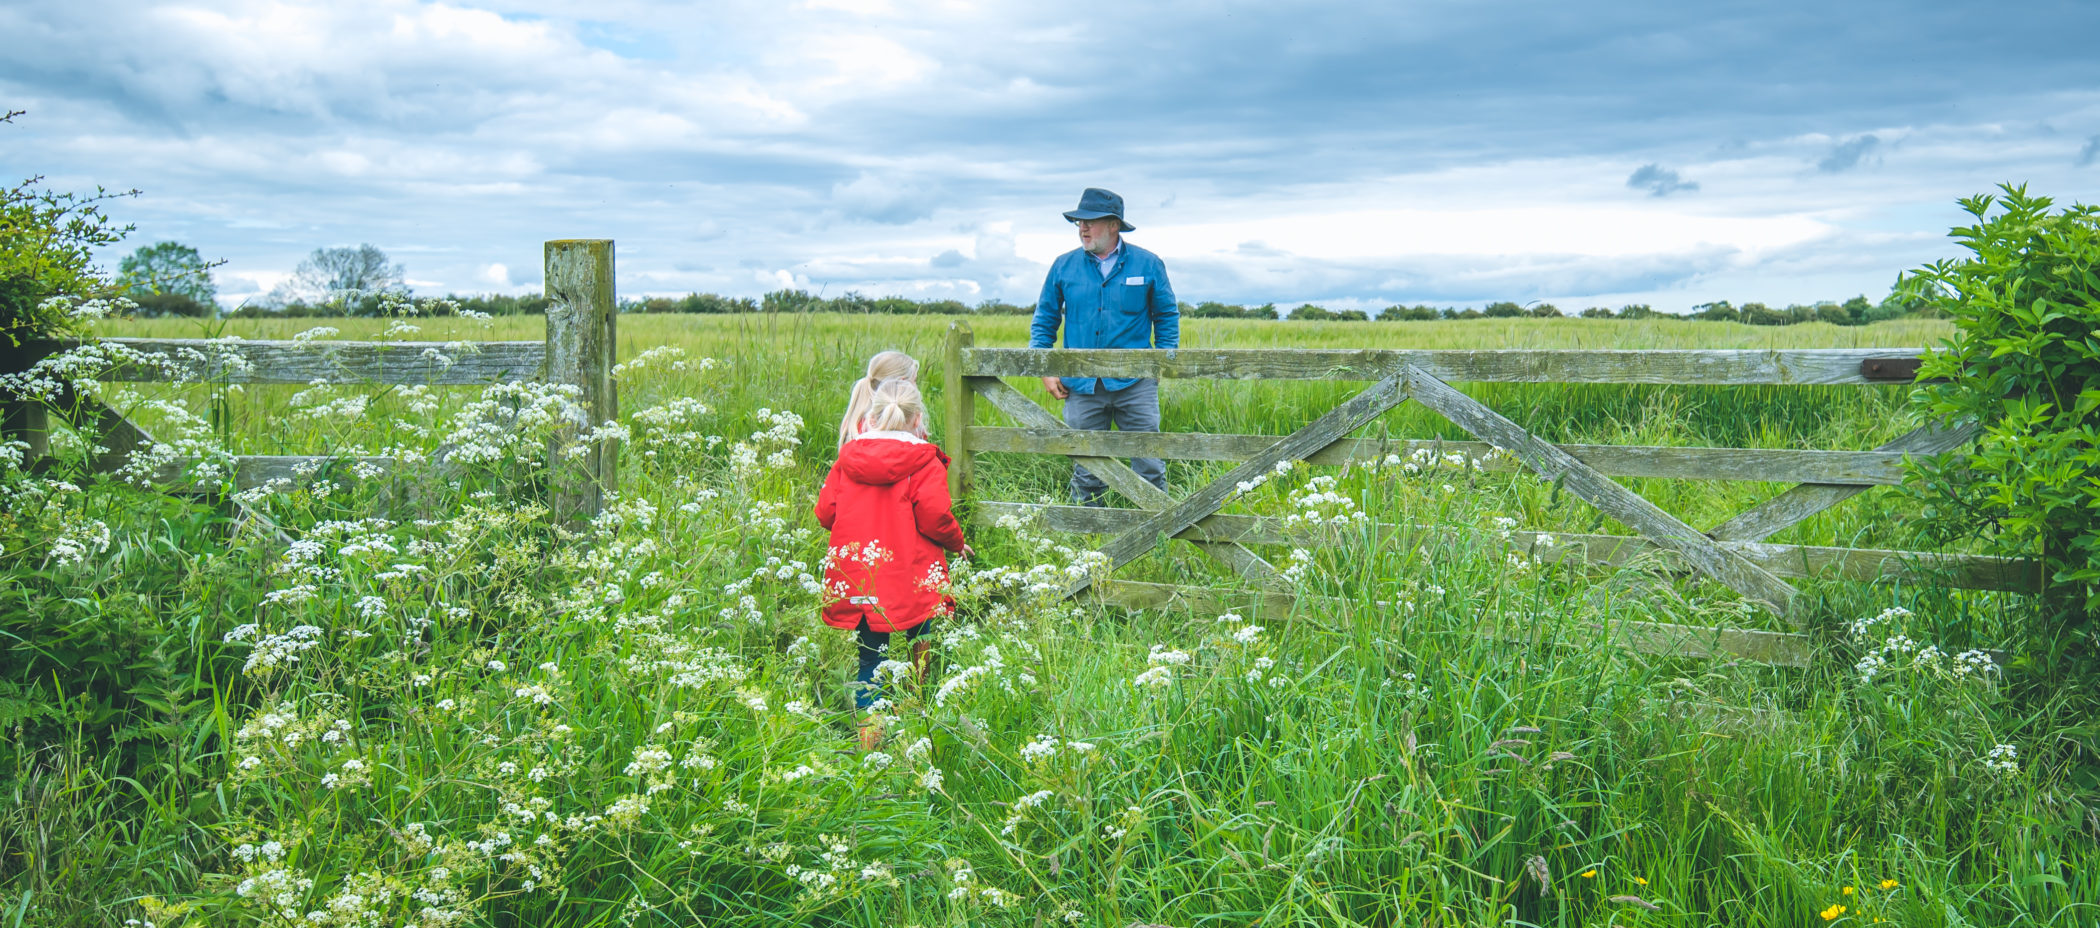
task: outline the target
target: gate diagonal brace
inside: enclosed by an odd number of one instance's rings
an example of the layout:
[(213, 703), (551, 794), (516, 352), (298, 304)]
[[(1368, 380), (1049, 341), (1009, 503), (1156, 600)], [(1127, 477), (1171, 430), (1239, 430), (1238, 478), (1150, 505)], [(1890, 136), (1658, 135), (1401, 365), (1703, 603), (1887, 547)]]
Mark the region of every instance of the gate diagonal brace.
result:
[(1525, 429), (1411, 364), (1405, 372), (1414, 397), (1481, 440), (1503, 449), (1545, 478), (1559, 480), (1567, 490), (1662, 547), (1676, 553), (1694, 568), (1730, 587), (1795, 625), (1790, 612), (1796, 589), (1740, 555), (1720, 548), (1713, 540), (1564, 451), (1530, 434)]
[[(1072, 460), (1086, 468), (1116, 491), (1145, 509), (1158, 510), (1174, 504), (1173, 498), (1137, 474), (1125, 462), (1116, 459), (1073, 455)], [(968, 387), (986, 398), (996, 407), (1026, 427), (1067, 429), (1062, 419), (1046, 410), (998, 377), (965, 377)], [(1198, 549), (1218, 559), (1239, 574), (1257, 583), (1273, 586), (1280, 584), (1278, 571), (1262, 557), (1239, 543), (1220, 541), (1191, 541)]]
[[(1707, 535), (1719, 541), (1759, 541), (1809, 518), (1868, 489), (1864, 486), (1824, 484), (1799, 484), (1771, 499), (1733, 517), (1710, 530)], [(1979, 426), (1971, 422), (1958, 425), (1927, 424), (1877, 447), (1876, 451), (1933, 454), (1949, 451), (1971, 441), (1979, 430)]]
[[(1154, 513), (1099, 549), (1109, 562), (1109, 571), (1121, 567), (1151, 549), (1161, 537), (1172, 537), (1218, 511), (1242, 483), (1270, 471), (1279, 461), (1305, 459), (1410, 397), (1398, 373), (1380, 381), (1174, 505)], [(1095, 578), (1088, 575), (1067, 586), (1067, 597), (1085, 591)]]

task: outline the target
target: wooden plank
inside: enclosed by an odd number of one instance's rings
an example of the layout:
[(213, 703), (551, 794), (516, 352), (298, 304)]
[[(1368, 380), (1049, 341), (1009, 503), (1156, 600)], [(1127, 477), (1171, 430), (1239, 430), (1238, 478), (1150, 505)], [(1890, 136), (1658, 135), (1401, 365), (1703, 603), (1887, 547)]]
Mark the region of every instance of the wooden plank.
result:
[(0, 441), (19, 441), (27, 446), (23, 454), (24, 465), (48, 454), (49, 420), (47, 408), (43, 403), (35, 401), (0, 402)]
[[(1810, 635), (1751, 629), (1713, 628), (1621, 620), (1604, 629), (1596, 623), (1578, 623), (1579, 630), (1604, 631), (1613, 644), (1635, 652), (1682, 658), (1737, 657), (1783, 666), (1806, 667), (1814, 654)], [(1132, 609), (1184, 609), (1202, 616), (1234, 611), (1273, 618), (1306, 614), (1335, 615), (1364, 609), (1366, 604), (1325, 597), (1298, 597), (1272, 592), (1254, 593), (1121, 580), (1104, 580), (1088, 593), (1090, 599)], [(1534, 643), (1536, 635), (1482, 624), (1471, 632), (1477, 636), (1523, 643)]]
[(546, 311), (545, 374), (547, 382), (578, 386), (578, 414), (549, 440), (553, 514), (559, 519), (573, 522), (592, 518), (601, 511), (606, 493), (616, 490), (618, 448), (615, 439), (592, 440), (581, 458), (573, 461), (561, 453), (583, 433), (618, 418), (617, 385), (611, 373), (617, 361), (614, 243), (610, 240), (559, 240), (545, 242), (544, 285), (549, 304)]
[(965, 386), (963, 380), (963, 352), (974, 344), (974, 334), (967, 322), (950, 322), (944, 349), (943, 396), (946, 415), (942, 430), (944, 451), (950, 459), (948, 475), (951, 498), (956, 501), (965, 500), (974, 490), (974, 460), (969, 442), (970, 430), (975, 420), (975, 391)]
[(1533, 436), (1509, 420), (1416, 367), (1407, 370), (1408, 386), (1415, 397), (1470, 433), (1509, 452), (1545, 478), (1559, 481), (1566, 489), (1642, 535), (1682, 556), (1692, 566), (1792, 622), (1791, 606), (1796, 590), (1740, 555), (1720, 549), (1709, 538), (1565, 452)]
[(117, 410), (98, 399), (84, 399), (77, 408), (92, 420), (81, 425), (98, 436), (94, 441), (103, 450), (96, 458), (92, 466), (99, 471), (115, 470), (127, 463), (135, 450), (155, 446), (157, 440)]
[[(1140, 506), (1150, 509), (1162, 509), (1174, 503), (1172, 497), (1138, 475), (1123, 461), (1115, 458), (1074, 456), (1073, 460), (1104, 481), (1108, 486)], [(1024, 425), (1040, 428), (1064, 429), (1063, 421), (999, 379), (971, 377), (964, 380), (972, 392), (984, 396), (997, 408)], [(1241, 575), (1259, 583), (1277, 584), (1279, 575), (1275, 568), (1260, 556), (1236, 543), (1195, 542), (1198, 549), (1216, 558)]]
[[(219, 381), (246, 384), (366, 383), (468, 385), (525, 380), (534, 376), (544, 363), (545, 347), (541, 342), (407, 342), (178, 339), (113, 338), (100, 341), (144, 355), (145, 361), (120, 366), (96, 379), (115, 382)], [(75, 346), (74, 342), (41, 341), (29, 345), (46, 356)]]
[[(1863, 486), (1900, 484), (1904, 454), (1892, 452), (1561, 444), (1556, 446), (1605, 475), (1786, 483), (1809, 482)], [(975, 426), (968, 431), (969, 448), (982, 451), (1128, 457), (1145, 456), (1180, 460), (1243, 461), (1272, 445), (1279, 436), (1234, 434), (1124, 432)], [(1496, 452), (1490, 443), (1471, 441), (1343, 439), (1307, 459), (1309, 463), (1334, 466), (1374, 464), (1392, 455), (1460, 453), (1488, 472), (1519, 470), (1523, 465)]]
[(1731, 384), (1876, 384), (1861, 372), (1867, 359), (1919, 354), (1919, 350), (1882, 348), (1717, 350), (1526, 350), (1164, 349), (1055, 349), (975, 348), (965, 352), (966, 374), (982, 376), (1061, 376), (1267, 380), (1376, 380), (1403, 365), (1412, 365), (1445, 382), (1528, 382), (1720, 385)]
[[(1816, 578), (1874, 582), (1901, 577), (1960, 588), (2031, 593), (2040, 589), (2042, 578), (2039, 566), (2031, 560), (1988, 556), (1879, 549), (1857, 549), (1723, 541), (1717, 545), (1781, 577)], [(1483, 533), (1470, 527), (1374, 522), (1335, 528), (1288, 526), (1279, 518), (1220, 513), (1209, 516), (1174, 537), (1189, 541), (1232, 540), (1242, 544), (1311, 547), (1381, 541), (1392, 537), (1430, 537), (1448, 543), (1477, 543)], [(1639, 536), (1523, 531), (1513, 531), (1507, 544), (1549, 563), (1576, 561), (1600, 567), (1617, 567), (1656, 557), (1673, 570), (1683, 563), (1673, 552)], [(1143, 513), (1131, 510), (987, 501), (978, 503), (973, 520), (988, 527), (1005, 517), (1036, 520), (1051, 531), (1106, 535), (1124, 532), (1142, 520)]]
[(1162, 610), (1176, 607), (1198, 614), (1214, 616), (1236, 611), (1249, 617), (1262, 616), (1280, 618), (1292, 615), (1303, 600), (1288, 593), (1262, 590), (1243, 591), (1109, 579), (1105, 579), (1091, 586), (1083, 597), (1092, 601), (1110, 603), (1124, 608)]
[[(1323, 448), (1408, 398), (1397, 374), (1385, 378), (1244, 463), (1170, 507), (1148, 515), (1145, 520), (1101, 547), (1100, 552), (1107, 557), (1111, 570), (1130, 562), (1153, 546), (1159, 538), (1174, 536), (1203, 518), (1216, 512), (1236, 489), (1236, 485), (1269, 472), (1278, 462), (1298, 460)], [(1094, 579), (1084, 576), (1067, 586), (1067, 596), (1081, 592)]]
[(1634, 652), (1685, 658), (1738, 657), (1780, 666), (1807, 667), (1813, 655), (1813, 640), (1805, 634), (1750, 629), (1705, 627), (1634, 621), (1616, 621), (1606, 629), (1612, 643)]
[[(1714, 527), (1706, 534), (1714, 539), (1728, 541), (1755, 541), (1769, 536), (1809, 518), (1863, 491), (1864, 486), (1817, 482), (1797, 486)], [(1949, 428), (1935, 423), (1923, 426), (1878, 447), (1877, 452), (1928, 455), (1948, 451), (1970, 442), (1979, 428), (1973, 422)]]

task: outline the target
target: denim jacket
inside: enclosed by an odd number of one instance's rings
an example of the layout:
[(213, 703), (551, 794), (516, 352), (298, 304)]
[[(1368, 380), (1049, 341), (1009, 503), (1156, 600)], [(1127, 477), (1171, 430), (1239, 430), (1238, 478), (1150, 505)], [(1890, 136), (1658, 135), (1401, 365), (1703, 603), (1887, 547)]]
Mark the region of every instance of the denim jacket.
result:
[[(1061, 326), (1064, 330), (1063, 347), (1075, 349), (1106, 348), (1179, 348), (1178, 305), (1160, 257), (1123, 240), (1110, 272), (1104, 279), (1095, 260), (1081, 248), (1062, 255), (1050, 267), (1031, 325), (1031, 348), (1053, 348)], [(1065, 386), (1075, 394), (1094, 394), (1097, 384), (1109, 392), (1125, 389), (1138, 381), (1132, 379), (1062, 378)]]

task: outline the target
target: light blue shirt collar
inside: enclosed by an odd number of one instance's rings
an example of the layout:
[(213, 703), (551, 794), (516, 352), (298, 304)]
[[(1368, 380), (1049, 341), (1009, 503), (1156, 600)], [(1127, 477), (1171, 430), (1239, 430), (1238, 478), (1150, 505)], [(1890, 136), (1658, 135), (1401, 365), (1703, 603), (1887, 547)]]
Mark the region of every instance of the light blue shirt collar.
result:
[(1123, 244), (1119, 237), (1117, 245), (1106, 254), (1097, 257), (1089, 255), (1096, 261), (1098, 273), (1105, 279), (1111, 274), (1114, 263), (1120, 255), (1123, 248)]

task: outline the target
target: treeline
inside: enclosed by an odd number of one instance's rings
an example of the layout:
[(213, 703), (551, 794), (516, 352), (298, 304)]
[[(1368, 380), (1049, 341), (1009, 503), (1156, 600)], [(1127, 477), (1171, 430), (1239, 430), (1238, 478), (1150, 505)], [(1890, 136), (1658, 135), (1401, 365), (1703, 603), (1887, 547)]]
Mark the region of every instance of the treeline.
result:
[[(1778, 309), (1756, 301), (1737, 306), (1726, 300), (1695, 305), (1689, 314), (1679, 315), (1659, 312), (1646, 304), (1628, 304), (1616, 310), (1596, 305), (1570, 314), (1550, 303), (1523, 304), (1496, 301), (1480, 309), (1420, 305), (1387, 307), (1374, 316), (1360, 310), (1330, 310), (1311, 303), (1293, 309), (1287, 319), (1306, 321), (1417, 321), (1498, 318), (1546, 318), (1635, 319), (1666, 317), (1778, 326), (1819, 321), (1839, 325), (1860, 325), (1914, 315), (1926, 309), (1923, 301), (1907, 294), (1897, 293), (1877, 304), (1862, 295), (1845, 301), (1794, 304)], [(1244, 307), (1205, 302), (1192, 307), (1183, 303), (1183, 314), (1195, 317), (1276, 319), (1279, 315), (1273, 304), (1259, 307)]]
[[(1373, 315), (1362, 310), (1333, 310), (1305, 303), (1286, 313), (1272, 304), (1245, 306), (1212, 301), (1179, 304), (1183, 316), (1193, 318), (1287, 319), (1297, 321), (1416, 321), (1527, 318), (1639, 319), (1657, 317), (1739, 322), (1757, 325), (1786, 325), (1808, 322), (1857, 325), (1914, 315), (1924, 304), (1899, 292), (1877, 304), (1862, 295), (1840, 302), (1797, 304), (1776, 308), (1755, 301), (1737, 306), (1727, 300), (1697, 305), (1684, 315), (1660, 312), (1645, 304), (1626, 305), (1614, 310), (1600, 305), (1569, 313), (1550, 303), (1493, 302), (1481, 308), (1392, 305)], [(955, 300), (916, 300), (899, 296), (872, 298), (853, 291), (831, 298), (786, 288), (755, 299), (696, 292), (682, 297), (648, 297), (620, 301), (620, 312), (649, 314), (828, 313), (911, 315), (1030, 315), (1034, 306), (987, 300), (971, 305)], [(386, 302), (378, 293), (355, 299), (316, 304), (294, 302), (278, 307), (247, 305), (230, 313), (240, 318), (383, 316)], [(425, 313), (447, 315), (462, 311), (497, 316), (544, 314), (548, 301), (544, 296), (477, 295), (419, 301)], [(198, 312), (169, 312), (156, 304), (154, 314), (208, 315), (201, 305)]]

